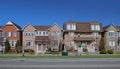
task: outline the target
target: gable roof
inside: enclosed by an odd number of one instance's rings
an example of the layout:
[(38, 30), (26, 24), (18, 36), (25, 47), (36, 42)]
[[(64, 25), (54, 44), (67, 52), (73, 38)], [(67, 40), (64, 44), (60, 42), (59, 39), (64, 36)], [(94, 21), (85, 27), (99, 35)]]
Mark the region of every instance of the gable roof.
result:
[(15, 23), (11, 21), (9, 21), (3, 26), (2, 27), (2, 28), (7, 25), (11, 25), (16, 26), (14, 27), (18, 30), (21, 30), (22, 28), (18, 25)]
[(113, 24), (109, 24), (109, 25), (103, 27), (103, 31), (107, 31), (107, 28), (111, 26), (113, 26), (118, 32), (119, 28)]
[(51, 27), (49, 26), (34, 26), (35, 29), (41, 31), (49, 31), (47, 30)]
[(34, 29), (33, 25), (32, 25), (29, 23), (24, 27), (23, 27), (22, 31), (23, 30), (28, 26), (31, 25)]
[(119, 31), (120, 31), (120, 26), (116, 26)]
[(57, 24), (55, 23), (51, 26), (50, 27), (48, 30), (50, 30), (55, 24), (60, 30), (64, 30)]

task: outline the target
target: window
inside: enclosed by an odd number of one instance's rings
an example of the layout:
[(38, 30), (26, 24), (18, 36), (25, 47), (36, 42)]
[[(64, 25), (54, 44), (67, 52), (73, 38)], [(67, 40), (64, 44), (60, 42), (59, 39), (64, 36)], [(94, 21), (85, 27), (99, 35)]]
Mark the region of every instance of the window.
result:
[(2, 32), (2, 37), (5, 37), (6, 35), (6, 33), (4, 32)]
[(8, 37), (11, 37), (12, 36), (12, 32), (8, 32)]
[(100, 25), (98, 25), (92, 24), (91, 26), (91, 30), (100, 30)]
[(74, 35), (74, 32), (69, 32), (69, 35), (72, 36)]
[(53, 40), (53, 46), (58, 46), (58, 40)]
[(17, 37), (18, 33), (16, 32), (14, 32), (14, 37)]
[(74, 41), (70, 41), (70, 46), (74, 46)]
[(25, 36), (29, 36), (29, 32), (24, 33), (27, 35)]
[(109, 41), (109, 46), (115, 46), (115, 41)]
[(114, 37), (115, 36), (115, 32), (113, 31), (109, 31), (109, 35), (110, 37)]
[(39, 35), (41, 35), (41, 32), (39, 32)]
[(43, 32), (43, 36), (45, 36), (45, 32)]
[(11, 47), (15, 47), (17, 40), (10, 40), (9, 42)]
[(31, 36), (34, 36), (34, 33), (31, 33)]
[(57, 33), (59, 32), (56, 31), (52, 32), (53, 37), (54, 36), (57, 36), (59, 34)]
[(86, 46), (88, 46), (88, 42), (86, 40), (85, 45)]
[(37, 36), (38, 34), (38, 32), (34, 32), (36, 33)]
[[(25, 35), (28, 36), (33, 36), (34, 35), (33, 32), (26, 32)], [(37, 34), (36, 33), (36, 35), (37, 35)]]
[(46, 32), (46, 35), (48, 35), (48, 32)]
[(78, 37), (80, 37), (80, 34), (78, 34)]
[(93, 36), (95, 37), (98, 37), (98, 32), (93, 32)]
[(67, 24), (67, 30), (76, 30), (76, 24)]
[(32, 40), (26, 40), (26, 46), (32, 46)]

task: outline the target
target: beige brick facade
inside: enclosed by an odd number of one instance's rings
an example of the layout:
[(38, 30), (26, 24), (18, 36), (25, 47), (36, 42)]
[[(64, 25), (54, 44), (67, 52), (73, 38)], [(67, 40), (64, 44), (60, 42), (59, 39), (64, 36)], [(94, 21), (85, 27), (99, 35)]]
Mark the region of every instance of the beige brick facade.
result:
[[(81, 50), (84, 50), (83, 49), (83, 48), (88, 50), (88, 52), (93, 52), (91, 53), (99, 52), (99, 45), (101, 37), (101, 31), (102, 29), (100, 24), (95, 22), (96, 23), (93, 22), (83, 22), (85, 23), (79, 22), (66, 22), (64, 25), (64, 39), (65, 51), (76, 52), (77, 51), (78, 52), (79, 47), (80, 43), (82, 47), (81, 46)], [(94, 23), (94, 25), (99, 25), (100, 26), (100, 30), (97, 31), (92, 31), (91, 29), (91, 25)], [(76, 28), (76, 30), (67, 30), (67, 25), (69, 25), (70, 24), (75, 24)], [(93, 36), (93, 34), (94, 32), (98, 33), (98, 36), (97, 37)], [(84, 51), (82, 51), (80, 51), (82, 52)]]

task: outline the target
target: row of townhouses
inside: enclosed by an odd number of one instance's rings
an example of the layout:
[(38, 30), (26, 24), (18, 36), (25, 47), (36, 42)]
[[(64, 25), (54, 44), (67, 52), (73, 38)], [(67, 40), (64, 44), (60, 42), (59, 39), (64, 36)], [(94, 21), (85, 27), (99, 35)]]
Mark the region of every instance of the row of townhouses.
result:
[(21, 46), (23, 50), (28, 49), (32, 49), (36, 54), (41, 53), (46, 53), (47, 49), (50, 48), (52, 52), (53, 51), (58, 51), (59, 49), (59, 44), (62, 43), (62, 47), (64, 48), (64, 51), (71, 52), (79, 52), (81, 53), (85, 51), (82, 49), (88, 49), (86, 50), (90, 53), (99, 53), (99, 49), (100, 43), (101, 38), (104, 38), (104, 45), (106, 50), (113, 50), (114, 53), (119, 52), (120, 52), (120, 26), (116, 26), (113, 24), (109, 24), (108, 26), (102, 27), (102, 24), (95, 21), (89, 22), (79, 22), (69, 21), (64, 23), (63, 28), (64, 29), (60, 28), (57, 24), (54, 24), (50, 26), (34, 26), (30, 24), (28, 24), (24, 27), (22, 28), (18, 25), (11, 21), (10, 21), (5, 24), (6, 25), (0, 26), (0, 50), (1, 52), (4, 46), (5, 48), (5, 44), (6, 40), (8, 40), (11, 48), (12, 49), (14, 50), (15, 48), (16, 42), (19, 41), (20, 45)]

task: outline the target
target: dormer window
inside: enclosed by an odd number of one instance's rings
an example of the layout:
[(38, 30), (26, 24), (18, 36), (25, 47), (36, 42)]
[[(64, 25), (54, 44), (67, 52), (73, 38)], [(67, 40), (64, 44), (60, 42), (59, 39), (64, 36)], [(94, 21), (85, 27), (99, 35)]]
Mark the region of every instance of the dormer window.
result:
[(92, 24), (91, 26), (91, 30), (100, 30), (100, 25)]
[(67, 30), (76, 30), (76, 24), (67, 24)]

